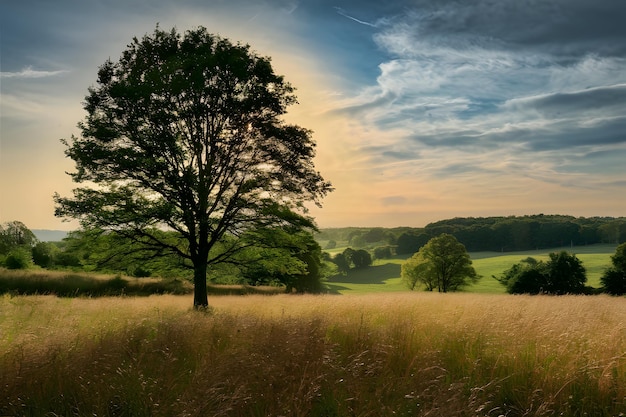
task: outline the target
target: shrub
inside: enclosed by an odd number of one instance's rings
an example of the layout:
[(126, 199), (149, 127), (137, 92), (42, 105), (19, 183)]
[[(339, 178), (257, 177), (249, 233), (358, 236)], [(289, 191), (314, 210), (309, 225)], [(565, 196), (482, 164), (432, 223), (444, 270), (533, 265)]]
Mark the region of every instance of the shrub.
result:
[(535, 259), (530, 257), (514, 265), (510, 269), (506, 271), (504, 276), (501, 280), (507, 287), (507, 292), (514, 294), (520, 294), (524, 293), (531, 294), (538, 294), (544, 292), (546, 284), (545, 275), (545, 263), (540, 263)]
[(129, 271), (131, 276), (139, 278), (151, 277), (151, 271), (141, 266), (136, 266)]
[(188, 294), (191, 290), (189, 283), (182, 280), (170, 279), (150, 279), (146, 280), (126, 279), (119, 275), (107, 279), (89, 274), (75, 273), (44, 273), (40, 271), (18, 272), (11, 272), (4, 270), (0, 277), (0, 294), (8, 293), (18, 295), (50, 294), (62, 297), (78, 297), (82, 296), (91, 297), (114, 296), (128, 295), (133, 296), (148, 296), (154, 294)]
[(507, 287), (507, 292), (514, 294), (520, 294), (524, 293), (533, 294), (543, 293), (560, 295), (567, 294), (580, 294), (585, 292), (586, 271), (582, 263), (575, 255), (563, 251), (559, 253), (549, 253), (550, 259), (547, 263), (530, 257), (514, 265), (501, 276), (498, 280)]
[(30, 266), (32, 261), (30, 255), (26, 250), (22, 249), (15, 249), (8, 254), (4, 261), (5, 267), (8, 269), (26, 269)]
[(388, 259), (392, 257), (393, 256), (391, 247), (389, 246), (379, 246), (374, 249), (374, 258), (377, 259)]
[(40, 266), (44, 268), (48, 268), (53, 266), (54, 262), (55, 250), (58, 251), (58, 249), (52, 244), (48, 242), (38, 242), (32, 249), (32, 257), (34, 264)]

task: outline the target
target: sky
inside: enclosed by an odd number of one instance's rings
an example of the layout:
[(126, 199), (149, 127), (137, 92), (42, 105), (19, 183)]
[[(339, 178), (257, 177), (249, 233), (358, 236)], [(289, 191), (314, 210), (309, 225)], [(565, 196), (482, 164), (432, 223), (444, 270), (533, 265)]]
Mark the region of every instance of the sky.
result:
[(232, 41), (246, 43), (260, 55), (272, 57), (273, 68), (296, 88), (299, 104), (290, 108), (285, 120), (313, 130), (317, 146), (316, 167), (336, 190), (324, 199), (322, 208), (310, 208), (320, 227), (367, 226), (421, 226), (447, 218), (547, 214), (582, 216), (626, 216), (626, 24), (626, 2), (618, 0), (308, 0), (20, 0), (0, 0), (0, 223), (19, 220), (32, 229), (74, 230), (78, 224), (54, 217), (53, 193), (69, 196), (74, 185), (66, 172), (73, 170), (73, 162), (65, 157), (61, 140), (78, 134), (77, 124), (86, 116), (82, 106), (88, 87), (95, 84), (98, 67), (108, 59), (117, 60), (132, 39), (154, 31), (155, 27), (183, 31), (201, 26)]

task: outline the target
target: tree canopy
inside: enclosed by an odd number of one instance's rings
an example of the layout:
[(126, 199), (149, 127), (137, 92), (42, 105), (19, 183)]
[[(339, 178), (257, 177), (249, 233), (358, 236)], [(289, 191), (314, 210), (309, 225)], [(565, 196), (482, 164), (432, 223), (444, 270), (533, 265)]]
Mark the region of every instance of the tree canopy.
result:
[(30, 248), (37, 243), (37, 238), (29, 228), (20, 221), (11, 221), (0, 225), (0, 254), (7, 254), (11, 251), (21, 247), (30, 249)]
[(10, 269), (22, 269), (26, 268), (32, 263), (31, 250), (38, 242), (36, 237), (21, 221), (11, 221), (0, 225), (0, 264)]
[(626, 218), (600, 217), (576, 217), (564, 215), (539, 215), (455, 218), (433, 222), (421, 228), (401, 227), (383, 229), (379, 228), (358, 228), (354, 227), (323, 229), (315, 236), (318, 240), (326, 242), (332, 240), (339, 246), (350, 246), (356, 249), (361, 248), (372, 249), (383, 246), (391, 246), (396, 255), (410, 255), (416, 252), (432, 238), (444, 233), (452, 234), (469, 252), (486, 251), (506, 252), (545, 249), (568, 246), (570, 247), (600, 243), (622, 243), (626, 241)]
[(570, 294), (579, 294), (585, 292), (586, 271), (582, 263), (574, 254), (570, 254), (565, 251), (549, 253), (550, 259), (546, 262), (530, 257), (523, 260), (506, 271), (497, 279), (507, 287), (507, 292), (514, 294), (526, 293), (531, 294), (553, 294), (557, 295)]
[(423, 247), (402, 265), (402, 276), (410, 289), (414, 289), (419, 282), (429, 291), (436, 289), (440, 292), (456, 291), (461, 287), (478, 280), (478, 276), (472, 266), (472, 262), (464, 245), (458, 242), (452, 235), (444, 234), (429, 240)]
[(621, 295), (626, 294), (626, 243), (623, 243), (616, 248), (616, 252), (611, 258), (612, 266), (605, 271), (601, 277), (601, 281), (604, 291), (613, 295)]
[[(286, 123), (281, 117), (296, 100), (293, 87), (273, 71), (269, 58), (256, 55), (248, 45), (236, 44), (200, 28), (180, 34), (173, 28), (169, 33), (157, 27), (153, 34), (134, 39), (116, 63), (108, 59), (99, 69), (97, 85), (90, 88), (84, 106), (88, 116), (79, 125), (82, 134), (65, 141), (67, 156), (75, 162), (76, 170), (70, 174), (74, 182), (83, 185), (73, 190), (73, 197), (55, 196), (57, 216), (80, 219), (83, 227), (113, 230), (135, 240), (152, 253), (171, 252), (190, 261), (194, 268), (195, 307), (208, 306), (206, 290), (207, 265), (228, 261), (251, 242), (246, 239), (224, 239), (240, 236), (253, 229), (277, 227), (298, 230), (315, 225), (306, 214), (305, 202), (319, 203), (332, 188), (314, 168), (315, 144), (310, 130)], [(164, 238), (163, 229), (175, 231), (177, 239)]]

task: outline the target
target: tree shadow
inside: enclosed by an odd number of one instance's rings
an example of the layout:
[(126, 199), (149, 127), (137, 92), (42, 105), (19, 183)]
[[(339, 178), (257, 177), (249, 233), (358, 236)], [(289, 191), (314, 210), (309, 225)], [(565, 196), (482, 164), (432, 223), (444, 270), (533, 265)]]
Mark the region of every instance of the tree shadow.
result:
[(401, 271), (401, 265), (396, 263), (388, 263), (383, 265), (371, 266), (364, 268), (352, 269), (345, 275), (338, 274), (329, 277), (327, 282), (330, 286), (339, 287), (335, 284), (347, 283), (356, 284), (384, 284), (387, 279), (400, 277)]
[(325, 284), (326, 288), (325, 293), (330, 294), (341, 295), (343, 290), (347, 290), (350, 288), (340, 285), (334, 284), (327, 282)]

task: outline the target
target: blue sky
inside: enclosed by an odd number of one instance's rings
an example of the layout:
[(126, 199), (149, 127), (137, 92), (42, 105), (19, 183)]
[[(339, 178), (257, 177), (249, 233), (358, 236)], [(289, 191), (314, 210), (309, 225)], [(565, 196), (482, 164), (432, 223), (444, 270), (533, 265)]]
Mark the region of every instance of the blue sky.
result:
[(271, 56), (275, 69), (296, 87), (300, 104), (290, 109), (287, 119), (313, 130), (318, 146), (317, 167), (337, 190), (325, 199), (323, 208), (310, 210), (321, 227), (352, 226), (423, 226), (429, 222), (450, 217), (539, 214), (569, 214), (577, 216), (626, 216), (626, 24), (626, 2), (611, 0), (476, 0), (469, 2), (446, 0), (331, 1), (253, 0), (110, 0), (25, 0), (0, 3), (0, 222), (19, 220), (31, 228), (70, 229), (76, 226), (53, 217), (52, 193), (69, 194), (73, 185), (65, 172), (74, 168), (59, 140), (78, 133), (76, 125), (84, 116), (81, 102), (96, 78), (97, 68), (109, 58), (116, 60), (132, 39), (153, 31), (157, 23), (163, 28), (191, 29), (201, 25), (218, 34), (248, 44), (261, 55)]

